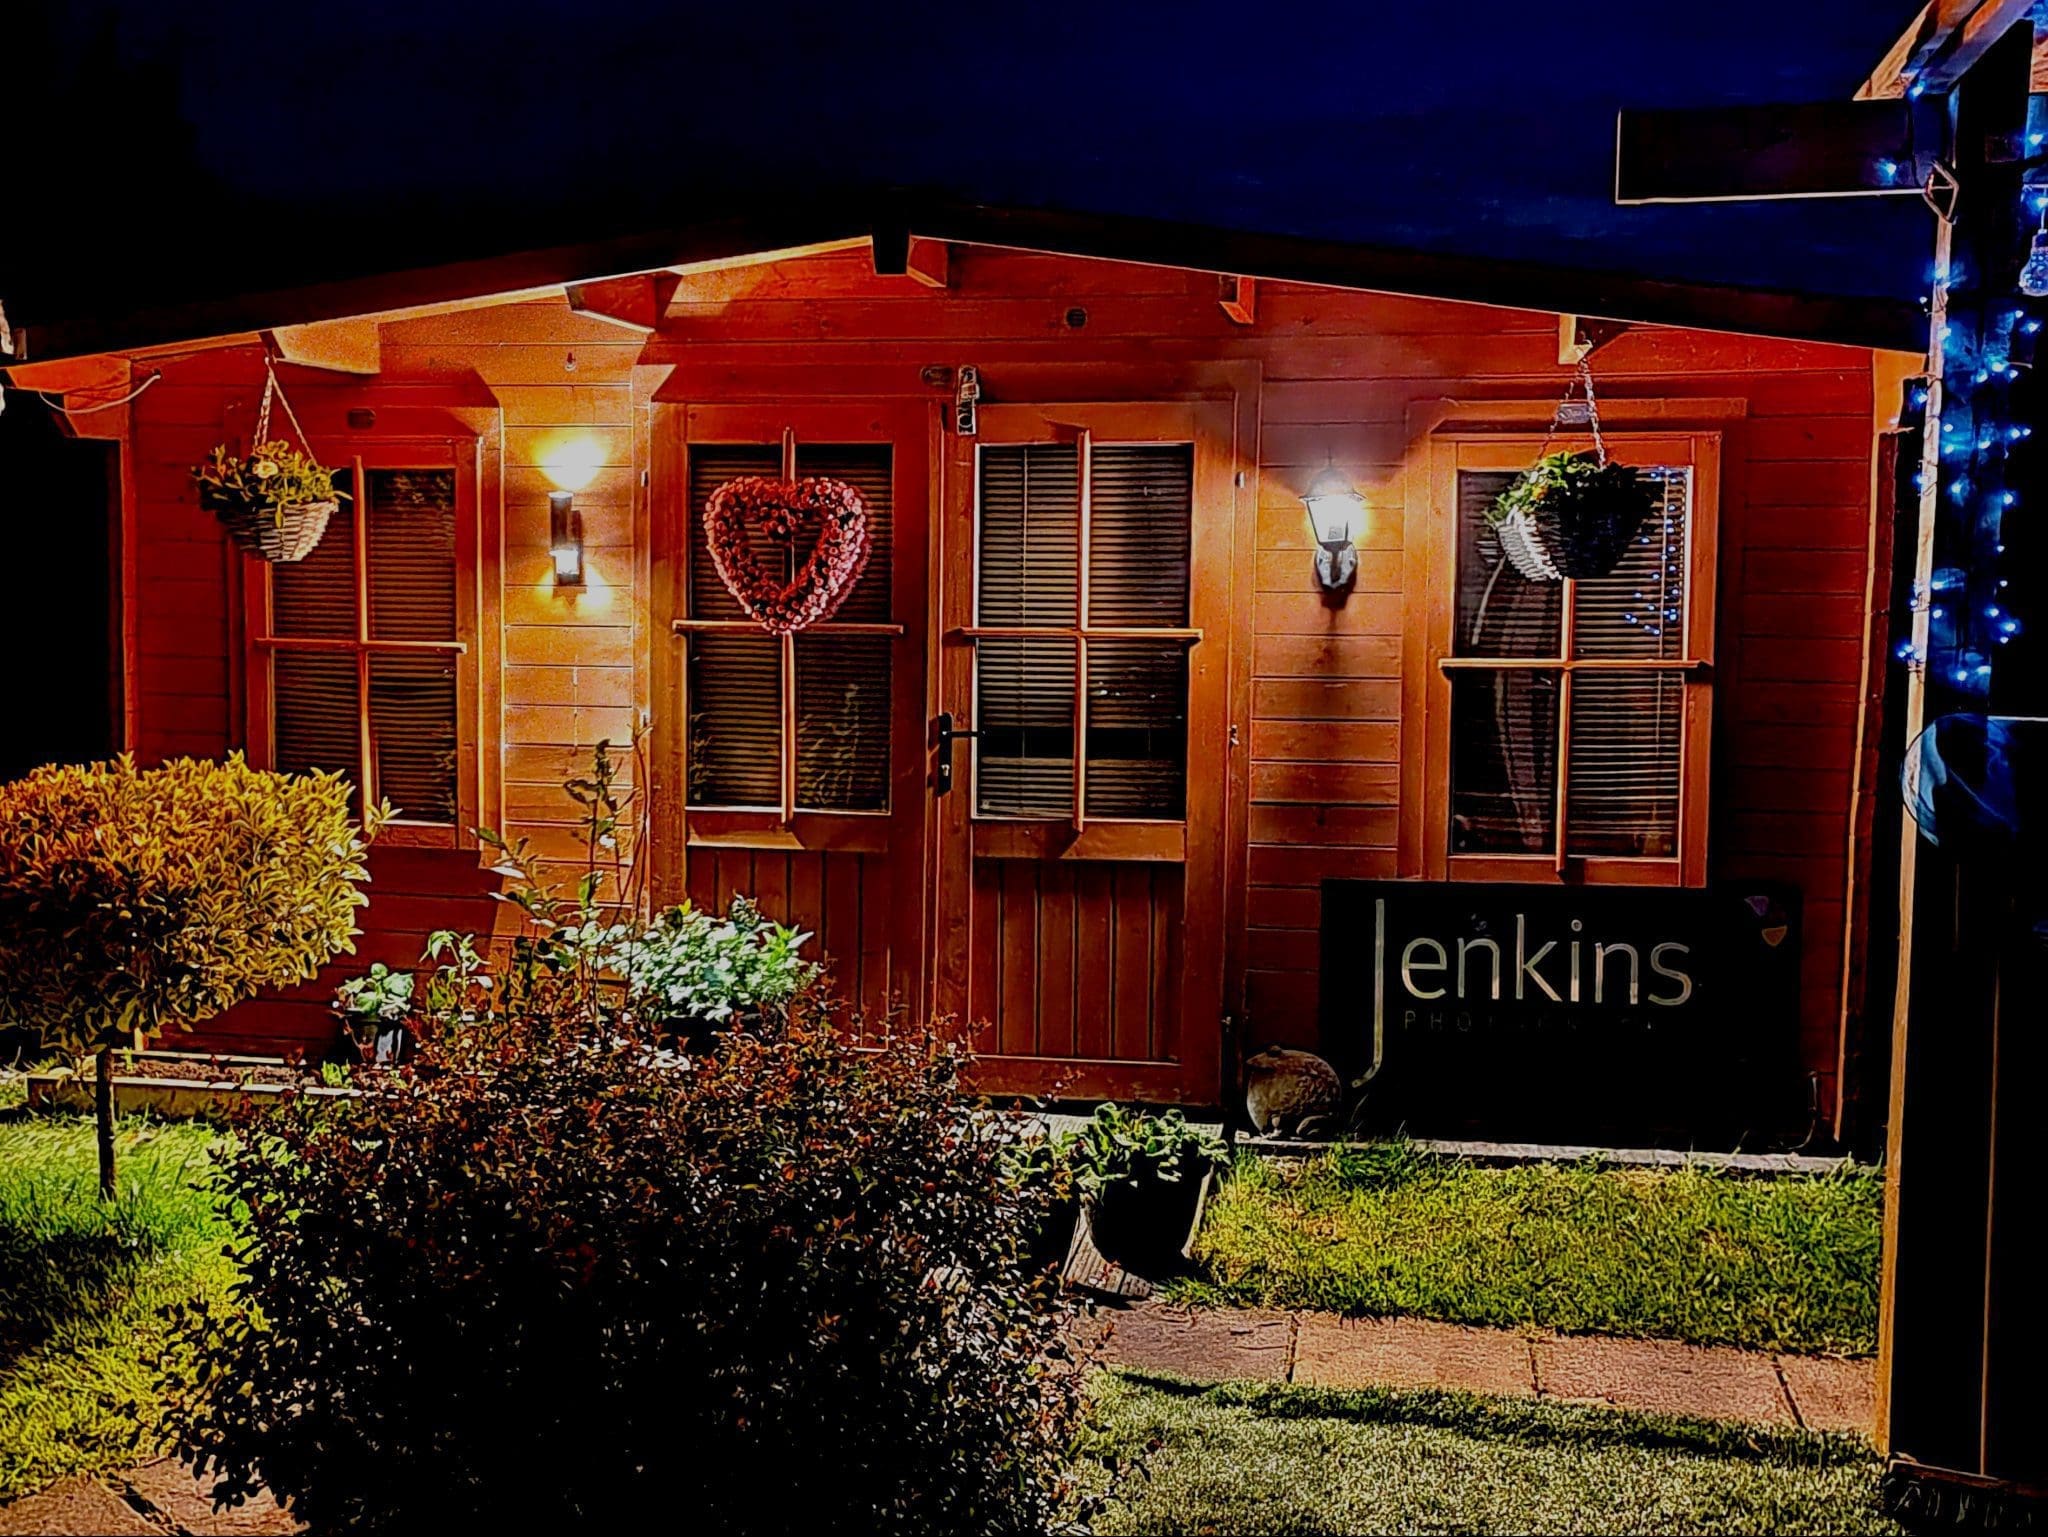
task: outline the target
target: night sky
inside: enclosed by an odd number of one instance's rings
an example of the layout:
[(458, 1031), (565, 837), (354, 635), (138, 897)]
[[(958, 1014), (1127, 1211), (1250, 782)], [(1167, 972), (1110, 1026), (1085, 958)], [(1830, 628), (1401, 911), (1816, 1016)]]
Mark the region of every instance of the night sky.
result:
[(1931, 239), (1929, 218), (1913, 199), (1617, 209), (1609, 198), (1615, 108), (1847, 98), (1917, 9), (1915, 0), (1795, 0), (1768, 9), (1588, 3), (1153, 5), (1047, 7), (736, 3), (431, 0), (341, 5), (76, 0), (31, 21), (13, 56), (27, 95), (13, 109), (16, 193), (0, 224), (0, 299), (18, 316), (43, 294), (125, 268), (144, 286), (239, 279), (252, 250), (332, 247), (360, 260), (579, 238), (578, 218), (687, 222), (693, 212), (848, 183), (902, 183), (993, 201), (1153, 216), (1266, 231), (1816, 292), (1918, 297)]

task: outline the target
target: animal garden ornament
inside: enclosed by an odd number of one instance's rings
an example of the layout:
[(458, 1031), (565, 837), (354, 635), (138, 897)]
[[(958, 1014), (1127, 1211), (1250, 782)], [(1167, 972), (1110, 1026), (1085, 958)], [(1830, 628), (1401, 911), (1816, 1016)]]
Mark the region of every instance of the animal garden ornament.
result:
[[(721, 580), (750, 618), (772, 633), (795, 633), (832, 617), (856, 584), (870, 554), (871, 536), (864, 497), (852, 484), (824, 477), (785, 479), (748, 475), (728, 482), (713, 492), (706, 507), (705, 528), (710, 557)], [(793, 548), (800, 534), (814, 524), (817, 536), (809, 554), (785, 581), (763, 566), (752, 534), (758, 527), (774, 545)]]

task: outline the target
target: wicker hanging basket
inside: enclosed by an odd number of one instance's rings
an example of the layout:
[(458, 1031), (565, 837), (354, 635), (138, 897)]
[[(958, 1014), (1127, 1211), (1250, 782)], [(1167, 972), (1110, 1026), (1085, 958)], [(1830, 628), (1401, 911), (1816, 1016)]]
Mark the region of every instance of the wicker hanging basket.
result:
[[(208, 464), (195, 470), (201, 505), (212, 513), (239, 548), (270, 563), (301, 562), (318, 545), (344, 493), (286, 500), (264, 493), (265, 480), (276, 478), (276, 458), (296, 457), (288, 444), (268, 438), (272, 401), (283, 404), (285, 415), (307, 451), (301, 462), (311, 473), (300, 477), (331, 489), (333, 475), (313, 461), (310, 444), (282, 392), (269, 359), (265, 357), (266, 383), (248, 456), (231, 456), (224, 445), (217, 448)], [(271, 472), (266, 475), (265, 462), (272, 462)]]
[[(1582, 363), (1576, 385), (1583, 384), (1585, 401), (1576, 403), (1569, 385), (1535, 464), (1497, 499), (1489, 518), (1509, 563), (1528, 581), (1600, 578), (1614, 571), (1654, 509), (1654, 490), (1635, 469), (1610, 459), (1601, 433), (1590, 370)], [(1549, 444), (1560, 426), (1588, 423), (1596, 446), (1593, 451), (1548, 453)]]
[(209, 488), (202, 501), (220, 522), (234, 543), (246, 552), (273, 563), (293, 563), (304, 559), (317, 546), (338, 506), (338, 499), (275, 506), (256, 503), (232, 493), (218, 493)]

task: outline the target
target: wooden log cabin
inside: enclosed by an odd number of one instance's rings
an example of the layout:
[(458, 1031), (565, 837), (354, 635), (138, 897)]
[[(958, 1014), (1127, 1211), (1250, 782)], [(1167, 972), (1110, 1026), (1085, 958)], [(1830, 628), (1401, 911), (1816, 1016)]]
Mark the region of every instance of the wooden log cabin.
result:
[[(1274, 258), (1240, 276), (1181, 259), (1003, 225), (976, 238), (881, 234), (654, 264), (465, 267), (423, 301), (388, 283), (256, 298), (120, 328), (27, 331), (12, 382), (63, 396), (76, 429), (118, 439), (117, 566), (124, 743), (142, 760), (243, 750), (260, 764), (341, 769), (404, 813), (376, 847), (359, 948), (306, 989), (238, 1007), (184, 1044), (227, 1053), (325, 1049), (332, 984), (375, 960), (412, 964), (429, 929), (494, 926), (480, 823), (569, 861), (581, 847), (564, 782), (600, 741), (643, 740), (653, 892), (720, 908), (740, 894), (813, 933), (839, 988), (869, 1012), (949, 1013), (973, 1023), (989, 1088), (1214, 1105), (1229, 1100), (1242, 1057), (1266, 1045), (1328, 1046), (1323, 882), (1521, 882), (1556, 892), (1776, 883), (1798, 902), (1796, 989), (1781, 1026), (1787, 1090), (1833, 1125), (1853, 1110), (1861, 1039), (1857, 914), (1874, 785), (1866, 760), (1883, 663), (1887, 528), (1875, 454), (1911, 360), (1900, 327), (1858, 326), (1827, 305), (1415, 259), (1388, 273)], [(1658, 516), (1614, 577), (1503, 599), (1484, 509), (1542, 446), (1576, 358), (1590, 349), (1607, 449), (1656, 475)], [(786, 641), (746, 622), (705, 558), (707, 496), (739, 474), (834, 476), (860, 488), (876, 531), (872, 559), (836, 616)], [(354, 492), (310, 558), (272, 567), (235, 553), (197, 500), (189, 471), (215, 442), (248, 439), (269, 356), (305, 434)], [(1324, 590), (1303, 494), (1327, 470), (1354, 486), (1365, 508), (1348, 589)], [(558, 582), (550, 495), (564, 492), (582, 580)]]

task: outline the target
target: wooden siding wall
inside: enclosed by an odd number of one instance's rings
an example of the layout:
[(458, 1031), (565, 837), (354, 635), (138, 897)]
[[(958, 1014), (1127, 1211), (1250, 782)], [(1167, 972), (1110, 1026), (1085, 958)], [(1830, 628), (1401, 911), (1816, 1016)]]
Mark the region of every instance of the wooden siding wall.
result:
[[(653, 392), (680, 401), (946, 396), (924, 371), (973, 363), (993, 400), (1155, 398), (1213, 381), (1213, 363), (1258, 364), (1256, 559), (1235, 574), (1237, 604), (1250, 607), (1250, 654), (1235, 657), (1249, 783), (1246, 922), (1231, 944), (1242, 965), (1247, 1040), (1311, 1043), (1316, 1035), (1317, 885), (1325, 876), (1394, 876), (1400, 819), (1401, 708), (1405, 478), (1427, 458), (1408, 437), (1413, 408), (1447, 400), (1547, 400), (1562, 388), (1553, 315), (1263, 283), (1252, 326), (1222, 314), (1214, 276), (975, 248), (953, 252), (947, 289), (874, 275), (862, 250), (684, 277), (666, 321), (652, 338), (573, 314), (561, 303), (527, 302), (384, 325), (382, 377), (348, 387), (370, 392), (456, 380), (487, 390), (503, 410), (505, 566), (504, 817), (554, 853), (571, 847), (557, 782), (585, 743), (630, 733), (647, 666), (637, 473), (648, 464), (639, 404)], [(1802, 1055), (1830, 1093), (1835, 1065), (1845, 858), (1863, 626), (1871, 412), (1870, 356), (1858, 350), (1651, 328), (1622, 334), (1596, 357), (1603, 400), (1741, 400), (1743, 414), (1725, 422), (1711, 865), (1716, 877), (1782, 877), (1805, 894)], [(177, 363), (136, 408), (137, 503), (131, 514), (143, 559), (133, 612), (139, 652), (136, 747), (145, 757), (229, 746), (234, 676), (220, 543), (185, 487), (184, 470), (218, 431), (227, 394), (216, 359)], [(1299, 490), (1328, 456), (1355, 478), (1372, 508), (1355, 596), (1333, 611), (1315, 593)], [(597, 438), (603, 466), (578, 497), (594, 581), (581, 599), (558, 596), (546, 582), (546, 477), (536, 466), (568, 429)], [(722, 853), (712, 874), (690, 869), (691, 894), (743, 884)], [(744, 879), (773, 891), (757, 860)]]

